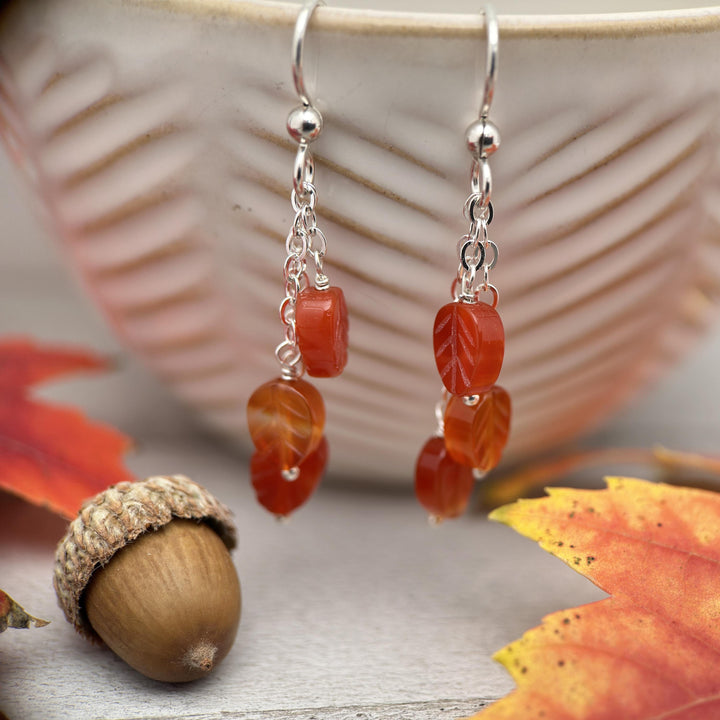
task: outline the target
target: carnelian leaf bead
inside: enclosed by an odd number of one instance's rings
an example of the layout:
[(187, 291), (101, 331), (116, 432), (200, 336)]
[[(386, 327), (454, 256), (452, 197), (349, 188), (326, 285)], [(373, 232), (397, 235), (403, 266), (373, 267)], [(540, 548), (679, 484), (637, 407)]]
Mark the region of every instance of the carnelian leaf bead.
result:
[(323, 434), (325, 419), (325, 410), (322, 398), (318, 390), (305, 380), (299, 379), (288, 380), (277, 378), (258, 387), (248, 401), (247, 414), (249, 432), (256, 448), (262, 454), (272, 454), (276, 459), (278, 467), (286, 470), (297, 466), (319, 446)]
[(271, 452), (265, 453), (256, 452), (252, 457), (250, 466), (251, 478), (258, 502), (270, 512), (281, 517), (288, 515), (307, 501), (319, 484), (328, 459), (328, 443), (323, 436), (318, 447), (299, 464), (297, 479), (287, 480), (282, 474), (282, 469), (278, 464), (275, 454)]
[(504, 329), (499, 314), (491, 305), (482, 302), (469, 303), (459, 301), (448, 303), (440, 309), (435, 319), (433, 340), (436, 363), (443, 383), (448, 391), (455, 395), (470, 395), (480, 393), (494, 385), (501, 370), (504, 353)]
[(348, 335), (349, 325), (347, 309), (343, 292), (339, 287), (333, 286), (323, 290), (312, 287), (304, 288), (297, 297), (295, 313), (298, 345), (308, 374), (315, 377), (334, 377), (340, 374), (347, 363), (348, 353)]
[(450, 457), (446, 449), (444, 437), (432, 437), (424, 445), (418, 457), (415, 475), (415, 493), (420, 504), (435, 518), (439, 520), (456, 517), (465, 511), (474, 486), (474, 478), (471, 469), (458, 463)]
[(458, 463), (486, 472), (492, 469), (498, 464), (508, 438), (511, 413), (511, 403), (509, 394), (501, 387), (496, 385), (480, 395), (476, 404), (470, 405), (460, 396), (452, 396), (447, 403), (444, 419), (445, 442), (449, 455)]

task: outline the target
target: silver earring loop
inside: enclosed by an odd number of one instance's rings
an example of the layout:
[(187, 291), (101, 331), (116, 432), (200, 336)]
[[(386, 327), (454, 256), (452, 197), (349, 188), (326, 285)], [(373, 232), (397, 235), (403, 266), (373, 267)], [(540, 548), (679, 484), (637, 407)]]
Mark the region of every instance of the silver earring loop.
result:
[(309, 23), (316, 8), (321, 5), (325, 5), (324, 0), (309, 0), (301, 9), (297, 18), (294, 30), (292, 45), (292, 76), (297, 95), (304, 106), (312, 106), (313, 102), (305, 84), (303, 66), (303, 51), (305, 38)]
[(480, 120), (487, 120), (494, 95), (494, 90), (498, 61), (499, 37), (499, 31), (496, 13), (493, 6), (488, 3), (484, 10), (486, 35), (486, 62), (485, 79), (483, 99), (479, 114)]

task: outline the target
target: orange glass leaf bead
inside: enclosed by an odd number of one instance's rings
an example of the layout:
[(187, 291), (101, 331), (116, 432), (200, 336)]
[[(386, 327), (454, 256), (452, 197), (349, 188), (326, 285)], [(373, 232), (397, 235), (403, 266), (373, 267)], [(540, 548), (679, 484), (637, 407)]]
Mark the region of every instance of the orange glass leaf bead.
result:
[(308, 500), (317, 487), (324, 472), (328, 457), (328, 443), (323, 436), (318, 447), (299, 464), (297, 478), (289, 481), (283, 477), (281, 468), (277, 462), (275, 454), (271, 452), (267, 453), (256, 452), (252, 457), (250, 466), (251, 478), (258, 502), (270, 512), (278, 516), (287, 516)]
[(477, 394), (491, 387), (498, 378), (502, 365), (504, 353), (504, 329), (499, 315), (493, 307), (485, 303), (452, 302), (442, 307), (436, 316), (433, 337), (436, 362), (442, 381), (449, 392), (455, 395), (466, 395)]
[(449, 399), (445, 412), (444, 421), (445, 442), (449, 455), (458, 463), (487, 472), (498, 464), (507, 441), (509, 432), (511, 412), (511, 403), (509, 394), (500, 386), (495, 386), (481, 394), (478, 403), (469, 407), (461, 396), (454, 396)]
[(298, 343), (308, 374), (315, 377), (333, 377), (339, 375), (347, 364), (348, 350), (348, 335), (349, 325), (347, 309), (343, 292), (339, 287), (332, 286), (323, 291), (313, 287), (306, 288), (299, 293), (296, 303), (296, 329)]
[(474, 480), (471, 469), (456, 462), (448, 455), (443, 437), (431, 437), (423, 447), (417, 460), (415, 476), (415, 491), (417, 499), (432, 516), (438, 519), (452, 518), (460, 515), (465, 511), (474, 486)]
[(309, 383), (301, 379), (289, 380), (278, 378), (264, 384), (257, 388), (250, 398), (247, 407), (248, 428), (255, 447), (262, 454), (273, 454), (280, 469), (289, 469), (298, 465), (319, 446), (323, 433), (325, 418), (325, 410), (322, 398), (318, 390)]

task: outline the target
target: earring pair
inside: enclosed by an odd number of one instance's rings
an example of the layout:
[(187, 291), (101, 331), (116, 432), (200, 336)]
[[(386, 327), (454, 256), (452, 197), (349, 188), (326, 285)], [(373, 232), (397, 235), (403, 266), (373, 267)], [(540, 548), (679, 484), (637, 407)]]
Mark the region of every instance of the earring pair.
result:
[[(251, 479), (259, 502), (276, 516), (285, 516), (305, 502), (317, 486), (327, 464), (328, 448), (324, 435), (325, 409), (320, 391), (301, 377), (304, 373), (317, 378), (339, 376), (347, 362), (348, 322), (346, 303), (341, 289), (331, 285), (322, 265), (328, 242), (317, 224), (315, 170), (310, 146), (323, 131), (323, 119), (306, 88), (303, 71), (303, 50), (306, 31), (314, 10), (323, 0), (310, 0), (300, 11), (295, 26), (292, 45), (292, 77), (300, 104), (289, 113), (286, 130), (297, 144), (291, 195), (294, 218), (286, 240), (286, 258), (283, 270), (285, 296), (278, 308), (285, 335), (275, 353), (281, 369), (280, 376), (258, 387), (248, 401), (248, 428), (256, 449), (250, 464)], [(499, 294), (488, 278), (498, 259), (498, 246), (487, 237), (493, 213), (491, 199), (492, 180), (487, 158), (499, 147), (499, 133), (488, 117), (493, 97), (498, 55), (498, 28), (495, 13), (489, 5), (485, 10), (487, 41), (486, 80), (479, 118), (467, 129), (466, 140), (473, 157), (470, 194), (463, 209), (471, 227), (458, 245), (459, 267), (451, 289), (452, 301), (440, 309), (435, 320), (433, 338), (436, 362), (444, 386), (443, 397), (436, 407), (437, 433), (424, 445), (416, 465), (415, 488), (418, 499), (436, 521), (458, 515), (466, 508), (476, 475), (490, 471), (498, 462), (509, 431), (510, 401), (507, 392), (496, 385), (504, 354), (504, 328), (496, 310)], [(314, 275), (312, 287), (309, 282), (308, 269)]]

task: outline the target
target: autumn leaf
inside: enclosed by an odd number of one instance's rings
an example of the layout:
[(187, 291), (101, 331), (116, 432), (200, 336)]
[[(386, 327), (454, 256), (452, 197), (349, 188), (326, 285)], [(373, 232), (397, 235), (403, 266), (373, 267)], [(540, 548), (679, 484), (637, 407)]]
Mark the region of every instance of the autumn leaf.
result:
[(91, 353), (56, 347), (41, 347), (26, 339), (0, 340), (0, 487), (69, 518), (75, 516), (84, 499), (117, 482), (134, 479), (122, 464), (122, 455), (130, 445), (129, 439), (114, 429), (88, 420), (79, 411), (31, 399), (28, 395), (31, 386), (43, 381), (76, 372), (107, 369), (107, 360)]
[(547, 498), (523, 500), (496, 510), (491, 516), (529, 537), (611, 595), (608, 599), (546, 616), (541, 625), (498, 652), (495, 658), (506, 667), (517, 684), (515, 692), (474, 716), (482, 720), (661, 720), (709, 720), (720, 718), (720, 494), (625, 478), (608, 478), (606, 490), (549, 489)]
[(37, 627), (42, 627), (49, 624), (49, 621), (36, 618), (30, 615), (8, 595), (4, 591), (0, 590), (0, 633), (5, 631), (8, 627), (15, 628), (29, 628), (31, 624)]
[(12, 338), (0, 341), (0, 393), (23, 393), (28, 387), (52, 378), (77, 372), (107, 369), (108, 364), (105, 358), (87, 352), (65, 348), (47, 347), (40, 348), (30, 340), (22, 338)]

